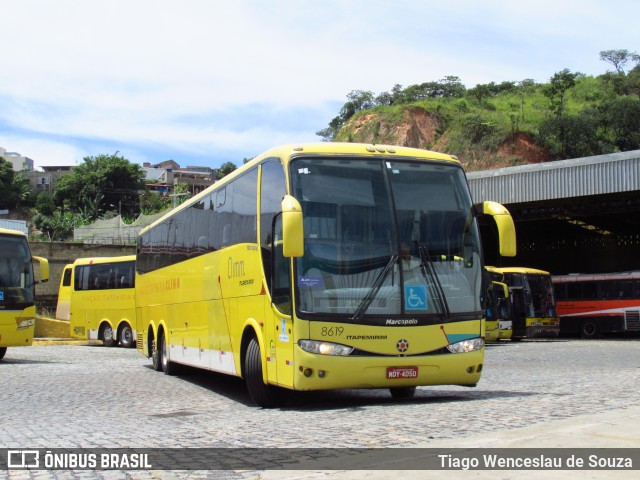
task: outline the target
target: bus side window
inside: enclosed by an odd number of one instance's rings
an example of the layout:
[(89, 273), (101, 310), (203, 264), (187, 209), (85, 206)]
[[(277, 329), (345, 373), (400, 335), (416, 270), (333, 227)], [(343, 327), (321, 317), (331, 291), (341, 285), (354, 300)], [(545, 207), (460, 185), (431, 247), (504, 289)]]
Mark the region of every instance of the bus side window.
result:
[(63, 275), (62, 286), (67, 287), (71, 286), (71, 279), (72, 269), (70, 268), (66, 268), (63, 273)]
[(280, 311), (287, 314), (291, 314), (291, 292), (290, 287), (291, 283), (290, 276), (290, 260), (283, 255), (282, 230), (282, 216), (278, 215), (274, 220), (273, 235), (274, 242), (272, 260), (273, 264), (272, 271), (273, 280), (272, 281), (272, 294), (273, 302)]

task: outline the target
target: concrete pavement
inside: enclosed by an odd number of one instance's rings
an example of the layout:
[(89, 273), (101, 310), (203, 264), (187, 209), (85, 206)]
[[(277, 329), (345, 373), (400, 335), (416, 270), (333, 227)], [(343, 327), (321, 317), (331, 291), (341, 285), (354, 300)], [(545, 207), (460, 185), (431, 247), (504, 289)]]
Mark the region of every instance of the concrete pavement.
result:
[[(428, 449), (471, 448), (555, 448), (572, 449), (627, 448), (640, 449), (640, 406), (632, 406), (627, 408), (590, 415), (585, 415), (551, 421), (522, 428), (498, 430), (469, 436), (464, 438), (449, 439), (423, 443), (415, 447)], [(638, 478), (640, 465), (634, 465), (636, 470), (469, 470), (408, 470), (404, 471), (392, 470), (353, 471), (347, 470), (323, 471), (269, 471), (261, 473), (258, 478), (262, 480), (279, 479), (300, 480), (313, 480), (317, 479), (344, 480), (360, 479), (375, 480), (388, 480), (401, 478), (405, 480), (430, 479), (538, 479), (572, 479), (589, 480)]]

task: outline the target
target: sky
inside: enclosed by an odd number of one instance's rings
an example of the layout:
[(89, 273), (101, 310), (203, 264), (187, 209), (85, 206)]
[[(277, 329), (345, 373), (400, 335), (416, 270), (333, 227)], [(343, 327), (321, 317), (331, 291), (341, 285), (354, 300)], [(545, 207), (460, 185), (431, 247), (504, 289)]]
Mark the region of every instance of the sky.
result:
[(542, 84), (563, 69), (595, 76), (613, 68), (598, 55), (602, 50), (621, 49), (638, 52), (640, 3), (636, 1), (500, 0), (97, 0), (0, 0), (0, 147), (33, 159), (36, 167), (82, 164), (84, 157), (117, 153), (135, 163), (158, 163), (171, 158), (181, 165), (218, 167), (228, 161), (240, 166), (244, 158), (251, 158), (275, 145), (322, 140), (315, 132), (327, 127), (353, 90), (371, 91), (376, 95), (394, 88), (457, 76), (469, 88), (484, 83), (532, 79)]

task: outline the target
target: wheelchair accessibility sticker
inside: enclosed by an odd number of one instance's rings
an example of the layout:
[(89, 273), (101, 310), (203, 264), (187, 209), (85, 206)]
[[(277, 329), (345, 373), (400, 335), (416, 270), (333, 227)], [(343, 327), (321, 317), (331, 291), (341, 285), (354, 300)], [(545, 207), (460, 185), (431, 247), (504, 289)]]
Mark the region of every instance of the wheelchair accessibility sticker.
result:
[(405, 310), (409, 311), (412, 310), (427, 310), (428, 307), (427, 302), (427, 293), (426, 286), (422, 285), (405, 285), (404, 290), (404, 296)]

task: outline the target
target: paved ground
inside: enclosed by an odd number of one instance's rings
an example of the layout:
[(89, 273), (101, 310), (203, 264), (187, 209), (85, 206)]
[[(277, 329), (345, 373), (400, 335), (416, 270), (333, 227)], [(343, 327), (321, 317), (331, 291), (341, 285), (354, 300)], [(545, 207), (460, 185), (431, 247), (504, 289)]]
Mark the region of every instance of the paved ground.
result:
[[(404, 402), (392, 400), (386, 390), (325, 392), (296, 396), (293, 403), (284, 409), (264, 410), (253, 407), (241, 380), (192, 370), (179, 377), (169, 377), (150, 369), (150, 362), (133, 350), (57, 342), (25, 348), (10, 348), (0, 367), (0, 402), (2, 406), (0, 448), (105, 448), (206, 447), (351, 448), (550, 447), (640, 447), (640, 339), (591, 341), (569, 340), (506, 342), (487, 347), (486, 364), (482, 379), (477, 389), (445, 386), (419, 389), (415, 398)], [(309, 471), (131, 472), (128, 478), (229, 478), (366, 478), (370, 480), (398, 477), (398, 472)], [(446, 472), (404, 472), (407, 478), (486, 478), (578, 478), (603, 478), (603, 471), (561, 472), (546, 471), (530, 472)], [(122, 471), (83, 472), (45, 471), (32, 472), (13, 470), (3, 473), (11, 478), (123, 478)], [(629, 472), (606, 472), (606, 478), (634, 478)]]

